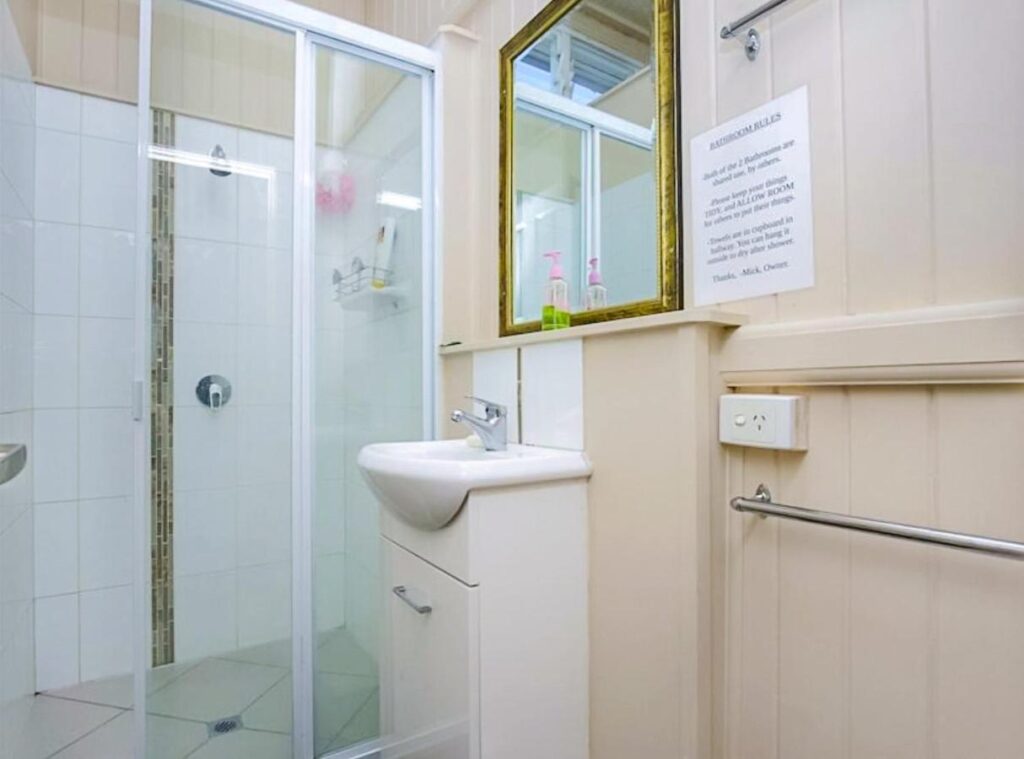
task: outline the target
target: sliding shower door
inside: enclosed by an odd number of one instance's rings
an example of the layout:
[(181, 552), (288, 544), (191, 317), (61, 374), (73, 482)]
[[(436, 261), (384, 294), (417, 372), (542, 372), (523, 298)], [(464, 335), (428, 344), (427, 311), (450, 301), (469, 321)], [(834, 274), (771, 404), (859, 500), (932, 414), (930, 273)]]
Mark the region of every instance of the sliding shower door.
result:
[(300, 7), (242, 0), (144, 0), (140, 48), (149, 92), (142, 91), (147, 165), (140, 229), (150, 240), (140, 265), (138, 391), (145, 453), (137, 498), (144, 531), (136, 606), (146, 611), (136, 623), (136, 681), (138, 750), (146, 757), (308, 759), (342, 751), (347, 758), (378, 749), (386, 716), (380, 707), (378, 510), (355, 465), (360, 447), (368, 443), (431, 436), (433, 406), (431, 135), (432, 77), (429, 51)]
[(317, 756), (377, 739), (381, 725), (378, 679), (381, 588), (378, 569), (378, 504), (357, 470), (356, 459), (361, 446), (375, 442), (418, 439), (430, 434), (429, 411), (429, 320), (424, 311), (430, 276), (424, 252), (430, 250), (429, 203), (429, 131), (424, 125), (429, 106), (431, 79), (424, 71), (325, 42), (314, 46), (313, 122), (315, 126), (312, 179), (314, 275), (314, 389), (313, 418), (315, 454), (313, 599), (318, 646), (314, 658), (314, 731)]
[(153, 0), (150, 90), (150, 221), (149, 496), (148, 678), (146, 696), (148, 757), (292, 757), (292, 558), (293, 314), (292, 310), (295, 34), (254, 20), (181, 0)]

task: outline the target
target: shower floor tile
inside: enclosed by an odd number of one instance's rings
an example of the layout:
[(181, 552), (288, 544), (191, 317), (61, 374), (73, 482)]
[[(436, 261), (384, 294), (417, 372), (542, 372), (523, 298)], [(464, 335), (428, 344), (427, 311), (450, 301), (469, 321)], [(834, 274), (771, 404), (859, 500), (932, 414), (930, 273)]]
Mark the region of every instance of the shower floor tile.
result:
[(242, 729), (212, 739), (195, 752), (189, 755), (189, 759), (292, 759), (292, 738), (287, 735)]
[[(209, 739), (205, 724), (150, 715), (147, 718), (147, 759), (183, 759)], [(53, 759), (128, 759), (131, 755), (134, 713), (127, 711), (53, 756)]]
[[(315, 676), (315, 728), (317, 749), (322, 750), (353, 720), (369, 700), (376, 702), (377, 684), (376, 678), (319, 672)], [(242, 714), (243, 725), (248, 728), (290, 734), (292, 727), (292, 680), (289, 676), (274, 686)]]
[(288, 671), (283, 668), (219, 659), (207, 659), (151, 696), (147, 704), (147, 711), (153, 714), (208, 722), (240, 713), (287, 675)]
[(114, 708), (81, 703), (38, 695), (33, 701), (23, 731), (15, 737), (11, 755), (23, 759), (45, 759), (122, 714), (122, 710)]
[(377, 665), (373, 660), (355, 641), (347, 630), (341, 629), (328, 633), (322, 637), (317, 653), (316, 666), (319, 671), (334, 673), (377, 677)]
[[(128, 709), (132, 708), (134, 700), (133, 679), (129, 675), (107, 679), (90, 681), (66, 688), (48, 692), (48, 695), (69, 700)], [(147, 694), (154, 693), (199, 664), (199, 662), (185, 662), (187, 663), (165, 665), (147, 672)]]
[[(291, 640), (283, 640), (223, 654), (214, 658), (163, 666), (147, 672), (147, 759), (233, 759), (291, 759)], [(133, 704), (132, 677), (126, 676), (84, 683), (39, 695), (33, 700), (26, 729), (14, 755), (19, 759), (130, 759), (132, 755)], [(316, 744), (318, 749), (339, 748), (376, 737), (379, 725), (376, 665), (343, 628), (320, 636), (316, 680)], [(241, 713), (242, 729), (209, 739), (207, 723)]]

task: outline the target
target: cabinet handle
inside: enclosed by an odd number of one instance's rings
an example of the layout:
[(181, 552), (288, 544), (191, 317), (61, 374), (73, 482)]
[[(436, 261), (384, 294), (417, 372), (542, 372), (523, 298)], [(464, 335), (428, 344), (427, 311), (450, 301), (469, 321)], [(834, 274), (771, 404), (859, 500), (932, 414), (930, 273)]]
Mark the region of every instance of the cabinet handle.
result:
[(410, 598), (408, 594), (407, 589), (404, 585), (393, 586), (392, 592), (401, 600), (413, 609), (420, 614), (430, 614), (433, 608), (428, 604), (419, 604)]

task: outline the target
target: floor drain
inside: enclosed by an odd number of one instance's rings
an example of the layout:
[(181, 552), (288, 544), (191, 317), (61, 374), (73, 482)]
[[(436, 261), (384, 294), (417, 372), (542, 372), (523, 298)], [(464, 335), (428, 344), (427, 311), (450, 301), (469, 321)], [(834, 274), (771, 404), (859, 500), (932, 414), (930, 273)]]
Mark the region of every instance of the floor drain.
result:
[(242, 727), (241, 716), (232, 716), (208, 723), (208, 732), (211, 737), (215, 737), (232, 732)]

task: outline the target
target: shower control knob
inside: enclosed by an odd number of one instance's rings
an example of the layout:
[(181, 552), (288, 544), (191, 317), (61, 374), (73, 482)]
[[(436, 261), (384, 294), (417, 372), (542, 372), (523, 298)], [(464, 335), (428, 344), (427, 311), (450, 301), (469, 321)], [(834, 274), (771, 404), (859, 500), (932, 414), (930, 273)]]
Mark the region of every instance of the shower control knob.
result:
[(198, 401), (213, 411), (219, 411), (230, 399), (232, 390), (230, 381), (219, 375), (207, 375), (200, 379), (195, 391)]

